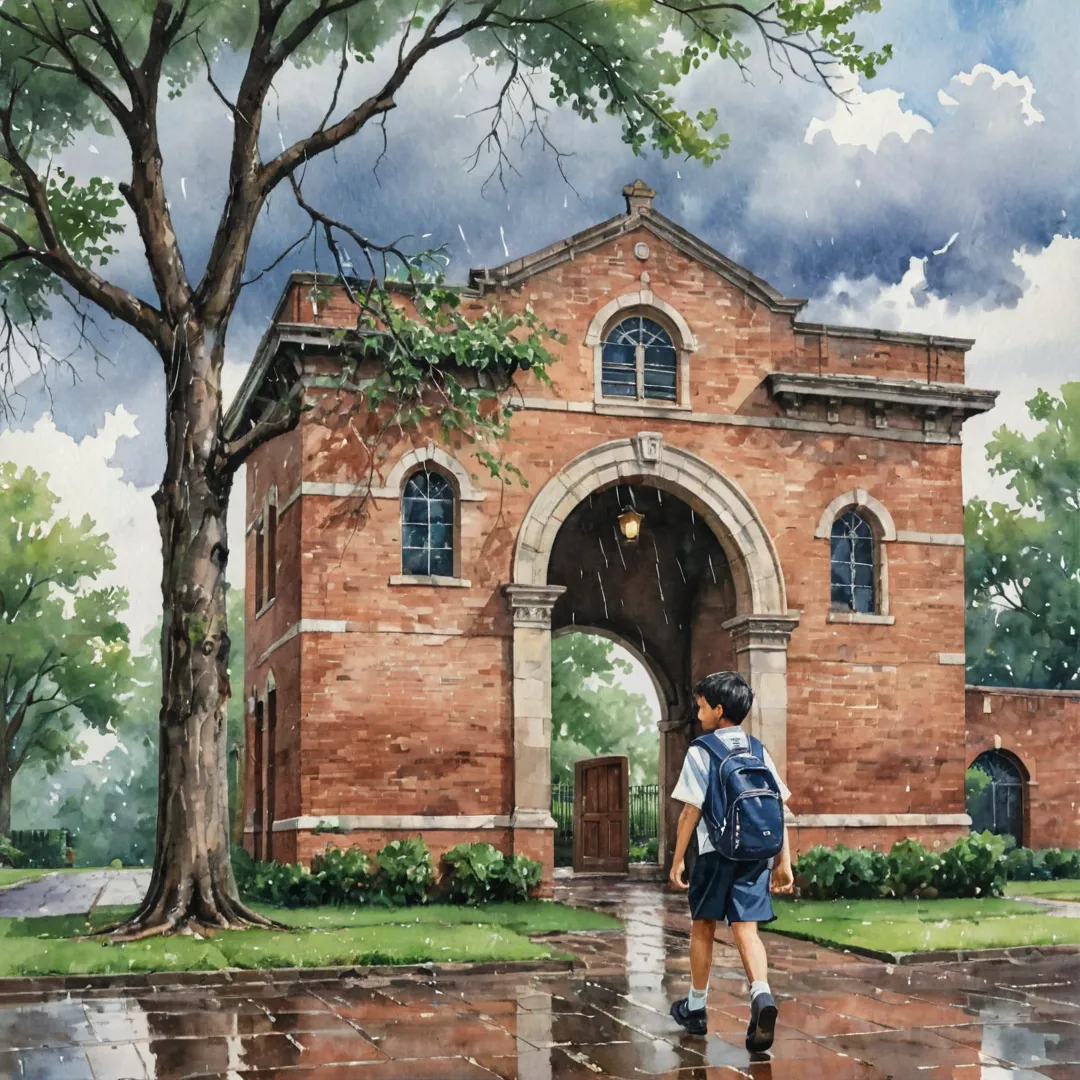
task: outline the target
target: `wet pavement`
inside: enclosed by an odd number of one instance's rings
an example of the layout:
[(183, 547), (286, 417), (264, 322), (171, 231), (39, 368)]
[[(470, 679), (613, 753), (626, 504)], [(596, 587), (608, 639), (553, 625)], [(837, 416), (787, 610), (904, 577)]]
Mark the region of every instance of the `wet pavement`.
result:
[(688, 981), (686, 898), (667, 894), (656, 884), (596, 882), (558, 887), (559, 898), (613, 912), (626, 920), (625, 932), (558, 935), (548, 940), (580, 957), (580, 968), (571, 973), (454, 974), (277, 981), (261, 975), (241, 983), (211, 974), (199, 985), (14, 993), (0, 982), (0, 1076), (61, 1080), (224, 1078), (312, 1080), (574, 1080), (601, 1076), (677, 1080), (907, 1078), (1080, 1079), (1080, 957), (1060, 954), (1017, 960), (895, 967), (769, 935), (772, 987), (781, 1007), (777, 1038), (771, 1057), (753, 1062), (742, 1046), (747, 1016), (745, 981), (727, 932), (720, 935), (708, 1003), (710, 1034), (704, 1038), (685, 1035), (667, 1015), (669, 1001), (685, 993)]
[(113, 869), (51, 874), (28, 883), (14, 886), (0, 892), (0, 916), (4, 917), (65, 915), (84, 914), (99, 906), (139, 904), (149, 886), (151, 870), (114, 870)]

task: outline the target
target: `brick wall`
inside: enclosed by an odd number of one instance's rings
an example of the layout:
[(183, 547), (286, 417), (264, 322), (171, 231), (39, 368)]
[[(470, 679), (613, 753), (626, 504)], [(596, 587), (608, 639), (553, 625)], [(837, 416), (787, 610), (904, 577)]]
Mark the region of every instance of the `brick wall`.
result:
[[(506, 309), (530, 303), (544, 321), (567, 335), (547, 389), (527, 375), (517, 381), (530, 406), (516, 414), (504, 452), (530, 482), (527, 489), (476, 477), (484, 501), (459, 502), (462, 588), (391, 585), (388, 579), (401, 571), (398, 499), (359, 500), (321, 495), (304, 495), (281, 519), (279, 583), (289, 582), (289, 597), (248, 627), (248, 685), (260, 685), (270, 664), (281, 687), (277, 656), (258, 660), (298, 619), (329, 622), (346, 632), (304, 633), (290, 677), (301, 681), (292, 699), (300, 735), (284, 768), (293, 770), (287, 816), (355, 814), (506, 815), (512, 810), (511, 622), (501, 586), (510, 580), (517, 531), (537, 491), (576, 456), (600, 443), (659, 429), (666, 442), (702, 457), (747, 492), (775, 545), (786, 581), (789, 608), (802, 613), (789, 649), (787, 777), (797, 814), (963, 813), (964, 668), (942, 660), (964, 651), (963, 548), (901, 539), (886, 545), (892, 625), (849, 625), (829, 621), (829, 542), (813, 538), (821, 513), (840, 493), (862, 487), (886, 504), (900, 533), (955, 534), (963, 532), (960, 445), (922, 440), (909, 416), (885, 432), (795, 431), (760, 387), (770, 371), (830, 372), (963, 382), (962, 350), (794, 331), (790, 315), (774, 311), (653, 236), (630, 233), (491, 297)], [(594, 314), (614, 297), (641, 288), (632, 247), (642, 237), (650, 243), (650, 288), (684, 316), (700, 346), (690, 359), (692, 412), (644, 410), (624, 416), (593, 403), (593, 349), (583, 341)], [(272, 481), (286, 498), (302, 481), (348, 483), (366, 481), (370, 464), (343, 424), (326, 413), (336, 395), (311, 389), (317, 409), (305, 415), (299, 431), (262, 449), (249, 466), (249, 518)], [(284, 319), (330, 325), (353, 325), (356, 312), (340, 293), (313, 312), (303, 284), (293, 284)], [(718, 627), (724, 600), (693, 620), (714, 639), (693, 644), (691, 666), (735, 662), (730, 640)], [(432, 433), (423, 431), (387, 447), (379, 479), (407, 449), (425, 444)], [(473, 837), (509, 845), (509, 831), (488, 830)], [(309, 854), (324, 838), (300, 835), (297, 850)], [(926, 829), (922, 838), (940, 842), (960, 830)], [(847, 830), (845, 843), (860, 843), (869, 830)], [(481, 470), (462, 450), (458, 459), (473, 473)]]
[(1027, 691), (996, 688), (968, 687), (966, 694), (966, 764), (970, 765), (980, 753), (989, 750), (1003, 750), (1015, 756), (1028, 774), (1025, 814), (1025, 841), (1032, 848), (1062, 847), (1080, 848), (1080, 776), (1075, 749), (1080, 731), (1080, 692)]

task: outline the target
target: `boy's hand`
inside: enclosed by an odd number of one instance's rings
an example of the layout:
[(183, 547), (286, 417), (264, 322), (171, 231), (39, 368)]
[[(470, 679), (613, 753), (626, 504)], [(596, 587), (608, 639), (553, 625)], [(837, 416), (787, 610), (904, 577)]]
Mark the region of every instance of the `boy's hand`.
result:
[(794, 883), (793, 878), (793, 872), (790, 863), (783, 863), (773, 869), (770, 882), (771, 892), (782, 894), (792, 892)]
[(679, 860), (673, 863), (669, 877), (670, 884), (679, 890), (688, 890), (688, 884), (685, 879), (685, 864), (684, 860)]

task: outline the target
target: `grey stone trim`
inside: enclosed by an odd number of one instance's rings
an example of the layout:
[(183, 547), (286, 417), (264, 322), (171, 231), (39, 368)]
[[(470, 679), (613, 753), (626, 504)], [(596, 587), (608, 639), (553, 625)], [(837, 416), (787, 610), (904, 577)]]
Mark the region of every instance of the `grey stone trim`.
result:
[(968, 685), (965, 692), (992, 695), (1028, 696), (1043, 697), (1058, 697), (1062, 698), (1080, 700), (1080, 689), (1074, 690), (1029, 689), (1012, 687), (996, 686)]
[(886, 614), (874, 614), (858, 612), (836, 611), (830, 611), (827, 616), (827, 623), (844, 624), (877, 625), (895, 625), (895, 616)]
[(898, 535), (892, 516), (884, 505), (864, 489), (857, 488), (839, 495), (830, 502), (823, 512), (814, 533), (814, 537), (820, 539), (830, 539), (833, 525), (839, 515), (852, 506), (868, 512), (877, 520), (880, 532), (879, 540), (886, 541), (895, 541)]
[(922, 382), (911, 380), (889, 380), (870, 375), (822, 374), (799, 372), (773, 372), (765, 377), (771, 394), (780, 395), (837, 398), (841, 400), (880, 402), (943, 410), (961, 410), (967, 415), (974, 415), (991, 410), (999, 392), (970, 387), (960, 383)]
[(506, 815), (327, 815), (323, 816), (302, 816), (274, 821), (272, 832), (285, 832), (313, 830), (321, 824), (329, 828), (339, 828), (347, 831), (366, 830), (455, 830), (507, 828), (511, 826), (511, 818)]
[(938, 653), (938, 660), (939, 664), (953, 666), (966, 666), (966, 655), (963, 653)]
[(975, 345), (974, 339), (959, 338), (897, 331), (826, 324), (809, 323), (796, 321), (793, 325), (794, 332), (811, 335), (818, 335), (837, 338), (866, 338), (887, 343), (919, 345), (933, 347), (954, 348), (967, 352)]
[(522, 828), (553, 830), (557, 828), (557, 823), (549, 812), (541, 809), (519, 808), (515, 809), (509, 820), (510, 827), (517, 829)]
[(929, 545), (965, 547), (965, 538), (963, 534), (940, 534), (906, 531), (898, 531), (895, 538), (898, 542)]
[(507, 402), (517, 410), (593, 413), (597, 415), (655, 419), (722, 426), (751, 427), (819, 433), (850, 435), (872, 439), (934, 445), (961, 445), (961, 437), (946, 432), (896, 429), (880, 429), (840, 423), (835, 424), (789, 417), (774, 417), (688, 411), (674, 406), (661, 407), (654, 404), (634, 403), (613, 404), (588, 402), (569, 402), (533, 397), (526, 397)]
[(388, 580), (388, 586), (425, 586), (463, 588), (472, 588), (472, 583), (468, 579), (435, 575), (392, 575)]
[(566, 590), (566, 586), (508, 584), (504, 586), (503, 590), (510, 600), (513, 614), (513, 626), (518, 627), (531, 627), (550, 630), (552, 609), (559, 598)]
[(730, 633), (737, 653), (752, 649), (769, 649), (786, 651), (792, 634), (799, 623), (801, 612), (789, 611), (786, 615), (752, 614), (740, 615), (723, 623), (721, 627)]
[(295, 488), (281, 505), (278, 512), (279, 520), (290, 507), (301, 498), (303, 485), (301, 484)]
[(971, 825), (971, 818), (967, 813), (955, 814), (883, 813), (885, 814), (814, 814), (794, 815), (793, 824), (800, 827), (839, 828), (837, 827), (872, 828), (951, 827), (967, 827)]
[(294, 624), (259, 657), (258, 664), (263, 664), (279, 648), (300, 634), (309, 633), (347, 633), (347, 622), (343, 620), (332, 620), (302, 619)]

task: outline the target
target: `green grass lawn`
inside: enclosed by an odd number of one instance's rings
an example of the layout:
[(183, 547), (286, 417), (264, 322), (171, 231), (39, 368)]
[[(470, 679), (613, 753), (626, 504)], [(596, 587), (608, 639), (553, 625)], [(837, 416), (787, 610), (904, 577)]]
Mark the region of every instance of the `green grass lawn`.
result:
[(1048, 915), (1033, 905), (1005, 898), (907, 901), (889, 900), (813, 902), (809, 901), (782, 901), (774, 905), (778, 918), (767, 929), (829, 945), (864, 948), (889, 953), (910, 953), (940, 950), (979, 949), (1060, 944), (1080, 944), (1080, 920)]
[(621, 924), (610, 916), (548, 902), (539, 901), (471, 909), (437, 905), (421, 908), (389, 909), (320, 908), (283, 910), (257, 905), (259, 911), (295, 929), (220, 932), (207, 939), (179, 936), (118, 945), (101, 939), (72, 940), (132, 913), (133, 908), (100, 908), (89, 916), (61, 916), (0, 920), (0, 977), (59, 974), (99, 974), (168, 971), (209, 971), (230, 968), (318, 967), (463, 962), (544, 960), (565, 956), (550, 946), (529, 940), (529, 936), (558, 931), (617, 930)]
[(1010, 882), (1006, 889), (1007, 894), (1019, 896), (1026, 895), (1047, 899), (1080, 902), (1080, 880), (1057, 880), (1055, 881), (1042, 881)]
[(27, 868), (17, 869), (6, 867), (0, 867), (0, 888), (35, 881), (49, 874), (82, 872), (88, 870), (101, 868), (77, 867), (68, 867), (52, 869), (31, 869)]

